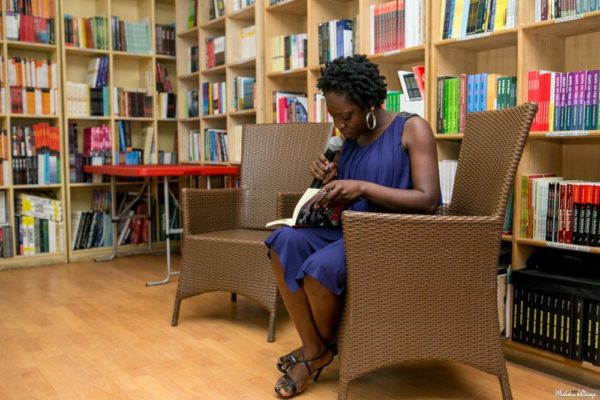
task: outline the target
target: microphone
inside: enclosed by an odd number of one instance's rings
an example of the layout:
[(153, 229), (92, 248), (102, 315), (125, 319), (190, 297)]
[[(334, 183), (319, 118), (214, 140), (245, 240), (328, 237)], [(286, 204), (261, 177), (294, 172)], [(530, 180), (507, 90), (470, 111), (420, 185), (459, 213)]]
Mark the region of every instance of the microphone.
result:
[[(334, 136), (329, 139), (326, 150), (324, 154), (325, 158), (330, 162), (333, 160), (336, 154), (341, 148), (343, 144), (342, 139), (338, 136)], [(311, 188), (319, 188), (322, 186), (323, 182), (321, 179), (315, 178), (314, 179), (310, 187)]]

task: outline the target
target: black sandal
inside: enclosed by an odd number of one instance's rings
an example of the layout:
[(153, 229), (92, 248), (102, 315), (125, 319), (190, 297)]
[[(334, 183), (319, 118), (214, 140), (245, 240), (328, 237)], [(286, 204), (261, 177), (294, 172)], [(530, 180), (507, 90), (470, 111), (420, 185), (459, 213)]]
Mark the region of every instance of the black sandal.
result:
[[(331, 349), (328, 346), (325, 351), (319, 355), (309, 360), (302, 360), (298, 362), (301, 363), (305, 366), (309, 374), (309, 379), (314, 373), (315, 375), (312, 381), (317, 382), (323, 369), (329, 365), (334, 360), (334, 355)], [(296, 382), (286, 373), (278, 380), (274, 388), (275, 391), (280, 398), (291, 398), (303, 392), (307, 383), (299, 390)], [(320, 359), (328, 353), (332, 355), (325, 364), (313, 371), (310, 364)]]
[[(303, 351), (302, 347), (301, 347), (294, 350), (290, 353), (280, 357), (277, 361), (276, 368), (281, 372), (285, 374), (292, 369), (295, 365), (303, 360)], [(338, 354), (337, 349), (337, 343), (336, 339), (335, 339), (325, 346), (332, 351), (333, 356), (336, 356)], [(300, 356), (294, 355), (300, 352)]]

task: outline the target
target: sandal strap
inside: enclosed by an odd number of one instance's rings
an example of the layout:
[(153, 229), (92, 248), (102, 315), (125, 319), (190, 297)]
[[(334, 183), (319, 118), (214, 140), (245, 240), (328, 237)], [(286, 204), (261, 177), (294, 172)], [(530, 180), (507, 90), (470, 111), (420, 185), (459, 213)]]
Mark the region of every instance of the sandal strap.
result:
[[(279, 380), (276, 384), (275, 389), (276, 393), (281, 396), (286, 398), (293, 397), (297, 395), (297, 387), (296, 383), (288, 374), (284, 374)], [(289, 395), (285, 395), (281, 393), (280, 389), (284, 389), (285, 388), (289, 388)], [(281, 386), (282, 380), (286, 381), (285, 382), (285, 386)]]

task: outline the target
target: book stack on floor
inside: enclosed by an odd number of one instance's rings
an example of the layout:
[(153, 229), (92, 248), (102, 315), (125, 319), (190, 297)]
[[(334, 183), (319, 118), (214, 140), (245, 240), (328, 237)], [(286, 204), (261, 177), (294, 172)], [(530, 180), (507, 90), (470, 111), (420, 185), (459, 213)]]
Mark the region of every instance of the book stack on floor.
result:
[(33, 194), (29, 193), (18, 193), (16, 197), (15, 212), (15, 230), (18, 234), (17, 241), (18, 255), (31, 255), (45, 253), (54, 253), (61, 252), (63, 248), (64, 235), (62, 226), (62, 202), (53, 198), (54, 194), (50, 192), (45, 194), (37, 193)]
[(13, 238), (12, 233), (12, 229), (9, 222), (8, 214), (7, 199), (7, 195), (6, 191), (0, 191), (0, 257), (5, 258), (14, 256), (14, 253), (12, 243)]

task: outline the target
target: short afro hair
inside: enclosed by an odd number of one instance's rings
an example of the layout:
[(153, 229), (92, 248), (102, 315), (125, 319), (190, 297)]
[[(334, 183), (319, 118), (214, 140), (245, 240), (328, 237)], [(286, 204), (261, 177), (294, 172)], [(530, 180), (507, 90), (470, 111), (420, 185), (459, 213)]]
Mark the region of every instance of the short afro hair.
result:
[(332, 92), (345, 95), (347, 99), (360, 106), (365, 108), (378, 107), (385, 101), (387, 94), (385, 77), (381, 76), (377, 64), (370, 62), (365, 55), (354, 55), (347, 57), (341, 57), (327, 63), (321, 69), (321, 76), (317, 82), (317, 86), (323, 93)]

